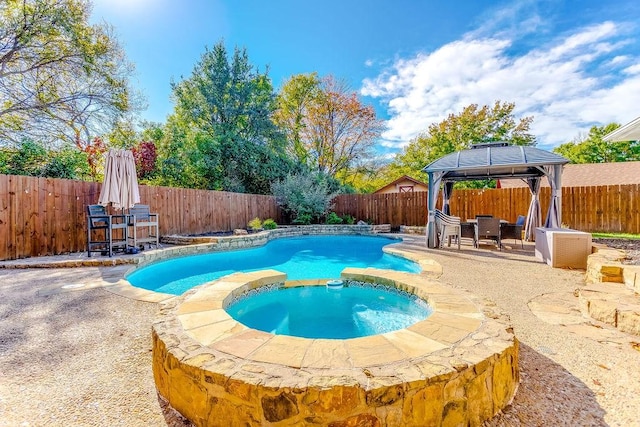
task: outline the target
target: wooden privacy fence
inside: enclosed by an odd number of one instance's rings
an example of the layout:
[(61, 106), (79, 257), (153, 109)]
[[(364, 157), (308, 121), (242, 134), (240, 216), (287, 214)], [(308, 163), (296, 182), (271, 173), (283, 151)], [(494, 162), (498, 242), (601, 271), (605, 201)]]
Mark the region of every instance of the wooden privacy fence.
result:
[[(619, 232), (640, 234), (640, 184), (588, 187), (571, 187), (562, 189), (562, 223), (569, 228), (591, 232)], [(358, 195), (341, 195), (334, 199), (334, 209), (338, 215), (348, 214), (360, 219), (380, 224), (388, 223), (395, 227), (402, 225), (425, 225), (427, 220), (427, 192), (372, 194)], [(463, 220), (473, 218), (478, 214), (490, 214), (514, 222), (518, 215), (527, 215), (531, 196), (528, 188), (509, 188), (504, 189), (454, 190), (450, 203), (451, 212)], [(543, 221), (549, 206), (550, 188), (542, 187), (540, 197)], [(442, 191), (436, 206), (442, 207)]]
[[(0, 260), (15, 259), (27, 257), (86, 251), (86, 205), (97, 203), (101, 187), (101, 183), (0, 174)], [(141, 203), (150, 205), (151, 211), (159, 213), (161, 235), (180, 234), (198, 234), (215, 231), (226, 231), (245, 227), (252, 218), (272, 218), (277, 222), (281, 222), (282, 214), (273, 196), (254, 195), (214, 191), (150, 186), (140, 186)]]
[[(0, 260), (85, 251), (86, 247), (86, 205), (97, 203), (101, 183), (21, 176), (0, 175)], [(258, 195), (152, 186), (140, 186), (141, 202), (150, 205), (152, 211), (160, 213), (160, 235), (195, 234), (244, 228), (252, 218), (271, 218), (282, 224), (283, 216), (274, 197)], [(607, 186), (563, 188), (562, 210), (564, 226), (585, 231), (622, 232), (640, 234), (640, 184)], [(424, 225), (427, 220), (427, 192), (350, 195), (340, 195), (334, 201), (334, 211), (340, 215), (350, 214), (356, 218), (380, 224), (405, 225)], [(518, 215), (526, 215), (530, 199), (529, 189), (525, 188), (512, 189), (454, 190), (451, 201), (451, 212), (465, 220), (479, 214), (490, 214), (514, 222)], [(550, 188), (542, 188), (540, 201), (544, 217), (548, 206)]]

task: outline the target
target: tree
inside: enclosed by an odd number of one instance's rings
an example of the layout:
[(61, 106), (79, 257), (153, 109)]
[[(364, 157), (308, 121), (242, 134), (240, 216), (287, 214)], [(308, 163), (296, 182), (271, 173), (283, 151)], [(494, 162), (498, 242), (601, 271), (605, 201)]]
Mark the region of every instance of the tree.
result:
[(322, 96), (321, 81), (315, 72), (308, 74), (301, 74), (293, 76), (285, 82), (278, 97), (278, 107), (274, 115), (274, 120), (278, 126), (283, 129), (288, 142), (287, 146), (287, 150), (290, 155), (299, 162), (306, 165), (310, 163), (308, 146), (303, 139), (303, 132), (307, 125), (307, 120), (308, 110), (311, 106), (320, 102)]
[(35, 176), (71, 179), (82, 179), (89, 177), (88, 163), (85, 155), (77, 151), (71, 146), (65, 146), (56, 150), (50, 150), (40, 143), (26, 140), (17, 145), (17, 148), (0, 148), (0, 173), (5, 174)]
[(426, 132), (420, 135), (410, 142), (403, 152), (397, 155), (387, 168), (388, 182), (396, 179), (403, 175), (409, 175), (426, 181), (427, 177), (422, 171), (424, 167), (433, 161), (447, 154), (469, 148), (472, 144), (499, 141), (509, 142), (515, 145), (535, 145), (535, 137), (528, 132), (533, 117), (525, 117), (516, 121), (513, 115), (515, 103), (502, 103), (497, 100), (493, 107), (485, 106), (478, 108), (478, 104), (473, 104), (466, 107), (458, 115), (450, 114), (443, 122), (431, 124)]
[(565, 143), (553, 149), (554, 152), (563, 156), (573, 163), (597, 163), (612, 162), (635, 161), (640, 160), (640, 141), (610, 142), (604, 141), (603, 137), (621, 126), (616, 123), (611, 123), (604, 126), (592, 126), (587, 136), (579, 136), (572, 142)]
[[(284, 176), (289, 170), (290, 164), (284, 153), (284, 137), (271, 119), (275, 108), (275, 95), (268, 75), (259, 72), (250, 65), (246, 51), (236, 48), (230, 61), (224, 45), (221, 41), (211, 50), (207, 49), (194, 69), (190, 77), (172, 85), (176, 108), (172, 118), (171, 131), (180, 145), (189, 151), (188, 161), (193, 165), (201, 180), (200, 184), (206, 188), (255, 193), (269, 193), (271, 182)], [(167, 157), (160, 157), (163, 162)]]
[(343, 178), (351, 168), (370, 158), (373, 145), (383, 129), (382, 122), (377, 119), (373, 107), (362, 105), (355, 92), (351, 92), (346, 84), (330, 76), (320, 79), (314, 74), (294, 76), (284, 84), (279, 100), (279, 109), (275, 117), (278, 124), (285, 129), (288, 139), (289, 152), (310, 168), (334, 177)]
[(132, 151), (136, 166), (137, 177), (140, 179), (144, 179), (150, 176), (155, 171), (157, 155), (155, 144), (150, 141), (140, 141), (137, 145), (132, 148)]
[(103, 134), (125, 113), (135, 108), (138, 98), (128, 85), (128, 78), (133, 72), (133, 66), (128, 62), (110, 27), (106, 24), (89, 25), (90, 4), (88, 0), (5, 0), (0, 5), (0, 139), (17, 143), (26, 137), (48, 143), (66, 141), (75, 144), (83, 152), (97, 136)]

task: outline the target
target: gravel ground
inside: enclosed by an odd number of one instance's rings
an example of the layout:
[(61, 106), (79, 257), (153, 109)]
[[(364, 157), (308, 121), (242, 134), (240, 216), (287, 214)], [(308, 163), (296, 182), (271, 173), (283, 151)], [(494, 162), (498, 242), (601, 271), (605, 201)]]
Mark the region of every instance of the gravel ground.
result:
[[(150, 327), (158, 306), (117, 296), (102, 288), (60, 290), (61, 286), (120, 276), (129, 267), (102, 267), (100, 268), (0, 270), (0, 426), (179, 426), (188, 424), (158, 400), (151, 372), (151, 346)], [(488, 424), (492, 426), (640, 426), (640, 352), (624, 341), (630, 337), (613, 329), (608, 334), (620, 334), (620, 340), (601, 340), (571, 332), (566, 327), (550, 324), (532, 314), (526, 304), (541, 294), (570, 293), (582, 285), (583, 272), (551, 268), (515, 251), (467, 250), (431, 250), (434, 259), (444, 266), (443, 282), (467, 289), (479, 296), (492, 300), (510, 316), (517, 336), (521, 342), (521, 384), (513, 404)], [(423, 239), (416, 239), (415, 250), (424, 251)]]

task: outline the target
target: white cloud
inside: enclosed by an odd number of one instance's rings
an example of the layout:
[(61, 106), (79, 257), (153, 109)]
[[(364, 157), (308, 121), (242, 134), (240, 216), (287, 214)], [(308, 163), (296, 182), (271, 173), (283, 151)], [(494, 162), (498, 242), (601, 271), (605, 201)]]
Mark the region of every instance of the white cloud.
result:
[(638, 115), (634, 94), (640, 93), (640, 65), (632, 65), (639, 61), (623, 49), (631, 44), (622, 39), (621, 27), (611, 22), (603, 23), (581, 29), (563, 38), (515, 55), (517, 39), (506, 37), (504, 32), (499, 36), (474, 37), (478, 32), (469, 34), (460, 40), (447, 44), (432, 52), (397, 60), (394, 65), (376, 77), (363, 80), (361, 94), (379, 99), (386, 106), (390, 117), (383, 138), (386, 146), (402, 147), (431, 124), (441, 121), (450, 113), (457, 113), (470, 104), (491, 105), (497, 100), (516, 103), (515, 116), (535, 116), (530, 130), (537, 136), (540, 148), (549, 148), (572, 140), (578, 133), (587, 131), (591, 126), (628, 120)]

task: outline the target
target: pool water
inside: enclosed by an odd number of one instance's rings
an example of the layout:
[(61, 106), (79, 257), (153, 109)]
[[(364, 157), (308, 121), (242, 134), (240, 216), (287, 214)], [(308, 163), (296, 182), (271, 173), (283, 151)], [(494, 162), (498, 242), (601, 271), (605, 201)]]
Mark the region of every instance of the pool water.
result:
[(371, 267), (416, 273), (420, 272), (420, 267), (415, 263), (406, 259), (383, 253), (382, 247), (399, 241), (380, 237), (358, 236), (306, 236), (302, 237), (276, 239), (258, 248), (204, 254), (177, 258), (153, 264), (136, 270), (127, 276), (127, 280), (134, 286), (159, 292), (179, 295), (196, 286), (235, 272), (248, 272), (267, 269), (274, 269), (287, 274), (287, 280), (322, 279), (339, 278), (342, 270), (347, 267)]
[(417, 322), (425, 319), (433, 311), (424, 301), (416, 297), (384, 287), (369, 287), (351, 286), (340, 289), (328, 289), (322, 285), (271, 290), (243, 298), (226, 308), (227, 313), (236, 320), (251, 328), (281, 335), (289, 335), (306, 338), (347, 339), (384, 333), (406, 328)]

